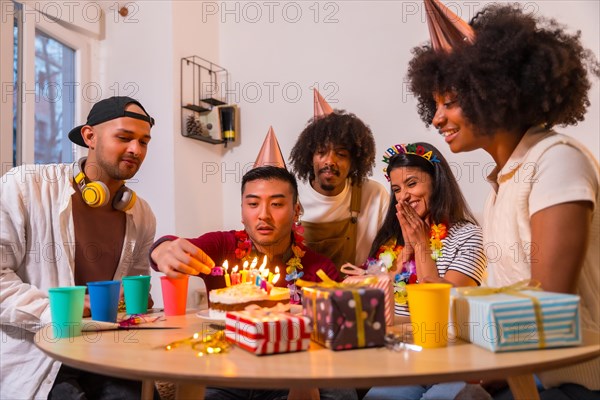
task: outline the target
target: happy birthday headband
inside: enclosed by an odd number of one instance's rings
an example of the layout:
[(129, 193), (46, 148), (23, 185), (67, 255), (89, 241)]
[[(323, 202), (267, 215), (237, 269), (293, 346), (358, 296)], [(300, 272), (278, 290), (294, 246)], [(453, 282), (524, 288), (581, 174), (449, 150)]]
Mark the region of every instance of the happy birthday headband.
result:
[[(439, 158), (432, 151), (421, 145), (413, 144), (397, 144), (392, 147), (388, 148), (383, 156), (383, 160), (382, 160), (385, 164), (389, 164), (389, 161), (391, 157), (397, 154), (409, 154), (419, 156), (427, 160), (432, 165), (440, 162)], [(387, 166), (383, 170), (385, 176), (388, 182), (391, 180), (387, 174)]]

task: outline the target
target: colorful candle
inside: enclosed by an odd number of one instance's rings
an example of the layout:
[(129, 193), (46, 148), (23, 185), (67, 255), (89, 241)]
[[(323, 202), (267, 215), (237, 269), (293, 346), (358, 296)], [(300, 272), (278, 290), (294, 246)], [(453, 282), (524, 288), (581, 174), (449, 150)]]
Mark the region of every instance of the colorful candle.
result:
[(223, 263), (224, 273), (225, 283), (227, 287), (231, 286), (231, 282), (229, 273), (228, 272), (228, 262), (227, 260)]
[(267, 289), (266, 290), (267, 281), (263, 279), (262, 279), (260, 284), (260, 288), (266, 291)]
[[(268, 277), (268, 282), (271, 283), (272, 283), (274, 277), (274, 273), (273, 272), (269, 272)], [(279, 272), (279, 268), (277, 265), (275, 269), (275, 274), (278, 274)]]
[(273, 287), (273, 285), (272, 284), (267, 282), (266, 285), (266, 291), (269, 296), (271, 291)]
[(260, 267), (259, 266), (259, 271), (263, 272), (262, 271), (266, 268), (267, 261), (267, 257), (266, 254), (263, 258), (263, 261)]
[(233, 286), (234, 285), (236, 285), (240, 283), (238, 269), (239, 268), (237, 264), (232, 270), (231, 278)]
[(216, 266), (212, 268), (210, 276), (222, 276), (223, 274), (223, 268), (220, 266)]
[(246, 260), (243, 265), (243, 269), (241, 272), (241, 283), (245, 283), (247, 282), (248, 268), (248, 261)]
[(253, 259), (251, 265), (250, 263), (250, 268), (251, 270), (256, 268), (256, 266), (258, 262), (257, 257), (253, 257), (255, 258)]

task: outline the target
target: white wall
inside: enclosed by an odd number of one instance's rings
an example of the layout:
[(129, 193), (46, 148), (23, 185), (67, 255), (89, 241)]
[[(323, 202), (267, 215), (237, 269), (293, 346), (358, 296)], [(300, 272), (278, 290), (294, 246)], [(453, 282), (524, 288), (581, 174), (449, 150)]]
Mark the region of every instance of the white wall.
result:
[[(199, 23), (198, 16), (201, 12), (201, 3), (186, 1), (141, 1), (128, 4), (130, 13), (127, 17), (115, 16), (114, 9), (107, 9), (106, 26), (106, 38), (102, 42), (102, 50), (100, 56), (104, 69), (101, 79), (104, 87), (135, 88), (135, 93), (124, 90), (120, 93), (138, 98), (156, 120), (146, 160), (136, 178), (138, 182), (129, 184), (141, 196), (149, 202), (157, 218), (157, 238), (166, 234), (176, 234), (182, 236), (196, 236), (205, 231), (220, 229), (222, 225), (223, 208), (221, 203), (222, 187), (220, 181), (202, 184), (202, 172), (220, 164), (223, 147), (211, 145), (181, 136), (180, 106), (180, 58), (197, 54), (218, 63), (218, 23)], [(159, 282), (155, 273), (153, 280), (153, 296), (157, 304), (161, 304)], [(193, 278), (190, 283), (192, 295), (198, 286), (202, 286), (199, 280)]]
[(126, 95), (138, 99), (157, 122), (152, 131), (152, 138), (145, 161), (133, 182), (127, 183), (140, 196), (149, 202), (156, 216), (159, 232), (172, 232), (176, 229), (174, 216), (176, 193), (172, 184), (175, 171), (174, 161), (173, 127), (175, 123), (173, 90), (176, 80), (172, 59), (173, 41), (171, 6), (168, 2), (147, 2), (137, 2), (131, 9), (130, 15), (124, 18), (113, 12), (106, 17), (105, 39), (101, 43), (99, 57), (102, 70), (99, 80), (104, 88), (103, 98), (113, 95)]
[(207, 171), (220, 165), (222, 158), (223, 146), (209, 144), (181, 136), (180, 111), (180, 59), (194, 54), (219, 64), (218, 53), (218, 23), (211, 21), (201, 22), (199, 17), (201, 13), (202, 2), (176, 1), (173, 3), (173, 51), (171, 55), (175, 70), (175, 81), (172, 89), (174, 96), (173, 101), (176, 111), (173, 133), (175, 152), (173, 161), (176, 169), (174, 184), (176, 196), (176, 212), (175, 217), (178, 236), (194, 237), (205, 231), (221, 229), (223, 210), (221, 199), (223, 190), (220, 180), (209, 180), (215, 175), (207, 175)]

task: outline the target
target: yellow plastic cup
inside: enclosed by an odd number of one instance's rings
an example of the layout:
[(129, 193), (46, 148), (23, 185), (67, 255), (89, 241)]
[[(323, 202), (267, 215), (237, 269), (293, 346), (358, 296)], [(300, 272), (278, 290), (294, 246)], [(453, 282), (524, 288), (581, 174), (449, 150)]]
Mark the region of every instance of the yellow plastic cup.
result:
[(410, 315), (414, 344), (427, 348), (447, 347), (448, 339), (450, 299), (450, 291), (453, 285), (442, 283), (425, 283), (423, 284), (410, 284), (406, 286), (408, 297), (408, 304)]

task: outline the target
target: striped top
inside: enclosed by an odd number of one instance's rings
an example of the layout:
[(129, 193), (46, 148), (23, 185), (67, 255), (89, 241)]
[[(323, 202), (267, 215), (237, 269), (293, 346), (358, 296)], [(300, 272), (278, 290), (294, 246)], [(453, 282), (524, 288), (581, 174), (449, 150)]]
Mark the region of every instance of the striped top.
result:
[[(484, 250), (482, 230), (480, 226), (467, 222), (461, 222), (450, 226), (447, 237), (443, 240), (442, 255), (437, 260), (436, 264), (439, 276), (443, 278), (448, 270), (453, 270), (461, 273), (473, 279), (480, 285), (484, 278), (487, 262)], [(409, 316), (409, 312), (408, 307), (404, 304), (395, 304), (395, 315)]]

